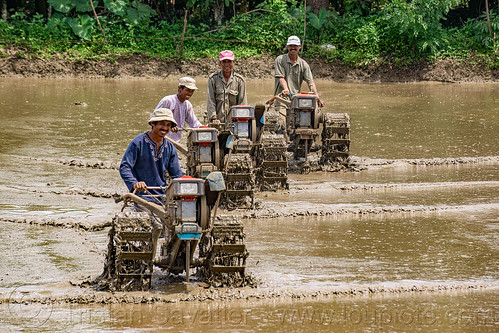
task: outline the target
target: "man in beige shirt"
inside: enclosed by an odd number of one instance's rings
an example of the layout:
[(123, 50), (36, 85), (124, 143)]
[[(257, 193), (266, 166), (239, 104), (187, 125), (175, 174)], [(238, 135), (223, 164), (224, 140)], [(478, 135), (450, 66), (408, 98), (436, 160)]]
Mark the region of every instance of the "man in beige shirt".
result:
[(212, 122), (215, 124), (225, 123), (227, 127), (231, 122), (230, 109), (233, 105), (246, 104), (247, 102), (245, 81), (244, 78), (233, 70), (235, 63), (233, 51), (225, 50), (220, 53), (219, 59), (221, 68), (219, 72), (214, 73), (209, 76), (207, 90), (207, 111), (208, 121)]
[(322, 107), (323, 103), (320, 99), (317, 89), (315, 85), (310, 67), (306, 61), (299, 57), (298, 53), (301, 47), (300, 39), (296, 36), (289, 36), (287, 43), (287, 47), (288, 53), (277, 57), (275, 61), (275, 88), (274, 95), (278, 95), (282, 92), (284, 96), (300, 93), (303, 80), (307, 83), (308, 87), (318, 98), (318, 104)]

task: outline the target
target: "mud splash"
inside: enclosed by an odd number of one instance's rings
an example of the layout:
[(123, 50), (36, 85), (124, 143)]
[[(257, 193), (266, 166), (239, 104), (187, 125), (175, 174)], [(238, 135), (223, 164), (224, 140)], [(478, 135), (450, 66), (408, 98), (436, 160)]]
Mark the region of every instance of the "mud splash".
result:
[(308, 203), (303, 207), (291, 207), (284, 203), (273, 202), (268, 204), (262, 204), (257, 212), (245, 212), (240, 214), (241, 218), (253, 219), (289, 217), (312, 216), (352, 215), (359, 215), (363, 216), (370, 215), (393, 214), (404, 214), (427, 213), (454, 211), (465, 209), (467, 206), (389, 206), (366, 208), (346, 208), (342, 207), (338, 208), (333, 205), (312, 205)]
[[(422, 214), (466, 210), (469, 206), (387, 206), (364, 208), (358, 208), (336, 207), (335, 205), (319, 204), (313, 204), (307, 203), (304, 207), (299, 206), (291, 207), (287, 203), (269, 202), (265, 202), (260, 199), (255, 199), (255, 210), (240, 209), (223, 211), (216, 217), (218, 221), (241, 218), (246, 219), (254, 219), (310, 216), (357, 215), (361, 216), (389, 214)], [(5, 222), (44, 226), (79, 229), (87, 231), (99, 231), (111, 226), (112, 221), (81, 221), (70, 218), (18, 218), (0, 217), (0, 222)], [(486, 209), (486, 204), (481, 206)]]
[(94, 160), (70, 159), (45, 158), (35, 157), (4, 155), (7, 156), (27, 160), (60, 164), (67, 166), (83, 168), (102, 169), (119, 170), (120, 161), (114, 162)]
[(435, 293), (461, 292), (465, 293), (470, 291), (494, 289), (499, 287), (499, 283), (479, 283), (457, 282), (452, 284), (430, 283), (406, 283), (386, 285), (381, 284), (368, 286), (362, 285), (332, 289), (310, 290), (279, 290), (259, 288), (206, 288), (201, 285), (191, 284), (178, 285), (183, 289), (187, 290), (188, 294), (181, 292), (166, 294), (161, 294), (150, 292), (89, 292), (89, 288), (82, 288), (83, 293), (78, 295), (42, 296), (33, 296), (25, 293), (20, 299), (10, 297), (4, 294), (0, 294), (0, 303), (25, 304), (35, 303), (44, 304), (142, 304), (195, 302), (244, 300), (301, 299), (316, 299), (320, 297), (330, 298), (335, 297), (344, 297), (374, 295), (415, 294), (424, 293), (428, 294)]
[[(426, 159), (374, 159), (365, 157), (351, 156), (347, 164), (343, 165), (335, 164), (329, 167), (318, 168), (310, 171), (323, 171), (336, 172), (342, 170), (358, 171), (384, 167), (409, 165), (424, 166), (456, 165), (475, 164), (494, 164), (499, 163), (499, 156), (469, 157), (430, 158)], [(83, 168), (98, 169), (104, 169), (119, 170), (119, 161), (114, 162), (94, 160), (74, 159), (57, 159), (30, 157), (15, 156), (19, 158), (44, 162), (57, 163), (67, 166)], [(299, 171), (298, 167), (295, 171)]]
[[(18, 191), (21, 191), (35, 193), (51, 194), (62, 195), (74, 195), (83, 196), (87, 197), (88, 196), (96, 198), (112, 198), (116, 201), (121, 200), (121, 195), (116, 192), (110, 193), (96, 190), (80, 189), (51, 190), (41, 189), (35, 189), (22, 187), (11, 185), (6, 185), (5, 187), (10, 189), (14, 189)], [(48, 182), (47, 185), (49, 187), (52, 185)]]
[[(291, 206), (287, 203), (283, 203), (267, 200), (265, 192), (260, 192), (254, 200), (254, 209), (234, 209), (238, 207), (230, 207), (230, 211), (220, 210), (219, 219), (239, 217), (250, 219), (288, 217), (304, 216), (355, 215), (406, 214), (427, 213), (462, 210), (467, 208), (466, 204), (453, 206), (447, 205), (400, 205), (357, 208), (334, 205), (308, 203), (304, 206), (298, 205)], [(357, 171), (410, 166), (427, 167), (446, 165), (465, 165), (473, 164), (494, 165), (499, 164), (499, 156), (418, 159), (374, 159), (352, 156), (350, 160), (351, 170)], [(413, 183), (354, 184), (300, 185), (290, 186), (293, 193), (316, 191), (319, 187), (342, 191), (367, 191), (393, 189), (425, 190), (431, 188), (457, 187), (465, 185), (479, 185), (481, 182), (433, 183)], [(73, 218), (62, 218), (39, 217), (19, 218), (0, 216), (0, 221), (43, 226), (50, 226), (68, 228), (75, 228), (90, 231), (97, 231), (111, 226), (111, 220), (80, 220)], [(108, 192), (85, 189), (44, 189), (26, 188), (10, 185), (6, 187), (20, 191), (43, 194), (87, 196), (118, 201), (121, 195), (116, 192)], [(106, 162), (79, 160), (77, 164), (73, 160), (37, 159), (60, 163), (69, 167), (84, 167), (93, 169), (95, 165), (106, 165)], [(251, 206), (249, 201), (244, 207)], [(280, 192), (285, 193), (290, 192), (285, 190)], [(345, 169), (343, 172), (352, 172)]]
[(472, 164), (495, 164), (499, 163), (499, 156), (471, 157), (443, 158), (415, 159), (396, 159), (392, 160), (388, 159), (374, 159), (363, 157), (352, 156), (349, 161), (357, 171), (383, 167), (408, 165), (423, 166), (457, 165)]
[(40, 226), (56, 227), (61, 228), (69, 228), (80, 229), (86, 231), (98, 231), (102, 230), (111, 226), (112, 222), (107, 220), (101, 221), (92, 221), (91, 223), (87, 221), (79, 221), (74, 219), (68, 218), (59, 218), (61, 219), (53, 218), (20, 218), (0, 217), (0, 222), (6, 222), (13, 223), (26, 224)]

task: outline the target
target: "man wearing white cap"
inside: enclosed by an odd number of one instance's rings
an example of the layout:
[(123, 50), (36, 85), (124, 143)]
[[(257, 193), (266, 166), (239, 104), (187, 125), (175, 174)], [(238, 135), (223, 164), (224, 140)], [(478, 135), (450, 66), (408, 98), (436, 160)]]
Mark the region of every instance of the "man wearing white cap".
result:
[(198, 90), (195, 80), (190, 77), (183, 77), (179, 79), (178, 92), (177, 94), (166, 96), (159, 102), (155, 109), (165, 108), (169, 109), (173, 112), (173, 116), (176, 122), (177, 126), (173, 127), (171, 131), (168, 135), (169, 138), (177, 142), (179, 142), (181, 138), (181, 130), (184, 126), (184, 122), (191, 128), (197, 128), (202, 125), (197, 118), (194, 113), (192, 104), (188, 101), (196, 90)]
[[(130, 192), (137, 190), (139, 195), (144, 193), (147, 187), (162, 187), (166, 186), (166, 171), (172, 179), (177, 178), (182, 176), (176, 148), (165, 137), (169, 132), (171, 128), (177, 126), (171, 110), (165, 108), (155, 109), (149, 120), (150, 131), (142, 133), (135, 137), (130, 143), (122, 159), (119, 170), (121, 176)], [(164, 195), (164, 190), (148, 190), (153, 194)], [(153, 197), (144, 197), (145, 200), (154, 201)]]
[(221, 70), (210, 75), (208, 80), (207, 95), (207, 112), (208, 120), (216, 124), (223, 123), (229, 124), (232, 121), (229, 115), (230, 109), (233, 105), (246, 104), (247, 102), (245, 81), (242, 76), (234, 71), (235, 60), (233, 52), (229, 50), (225, 50), (220, 53), (219, 60)]
[[(277, 57), (275, 61), (275, 91), (274, 95), (278, 95), (282, 92), (286, 96), (290, 94), (298, 94), (301, 90), (301, 86), (304, 80), (308, 84), (309, 90), (319, 97), (319, 95), (315, 85), (310, 67), (306, 61), (299, 57), (298, 53), (301, 47), (300, 39), (296, 36), (289, 36), (287, 43), (287, 47), (288, 53)], [(318, 98), (319, 106), (323, 106), (322, 101)], [(279, 106), (277, 102), (275, 106)]]

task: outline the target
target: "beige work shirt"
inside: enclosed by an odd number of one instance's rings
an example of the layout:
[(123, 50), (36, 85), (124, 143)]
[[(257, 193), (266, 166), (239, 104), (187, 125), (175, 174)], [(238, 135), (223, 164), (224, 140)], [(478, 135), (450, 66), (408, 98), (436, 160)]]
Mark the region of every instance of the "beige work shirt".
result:
[(231, 76), (226, 84), (222, 71), (220, 71), (210, 75), (208, 80), (207, 93), (207, 111), (208, 121), (211, 121), (215, 117), (223, 123), (230, 122), (230, 119), (226, 119), (230, 112), (230, 107), (241, 104), (247, 104), (245, 80), (241, 75), (232, 71)]
[(280, 94), (283, 90), (279, 82), (279, 78), (285, 78), (286, 82), (287, 82), (290, 93), (295, 94), (301, 92), (301, 86), (304, 80), (307, 84), (313, 81), (312, 71), (311, 73), (310, 67), (307, 62), (298, 56), (297, 61), (293, 65), (289, 57), (289, 54), (285, 54), (277, 57), (275, 61), (275, 90), (274, 95)]

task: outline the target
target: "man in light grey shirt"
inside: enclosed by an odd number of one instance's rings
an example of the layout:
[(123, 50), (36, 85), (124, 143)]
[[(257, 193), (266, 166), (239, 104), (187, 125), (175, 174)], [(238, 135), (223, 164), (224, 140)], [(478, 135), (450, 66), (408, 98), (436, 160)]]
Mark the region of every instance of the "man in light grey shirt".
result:
[(222, 123), (226, 123), (226, 126), (231, 123), (230, 112), (230, 108), (235, 105), (243, 104), (247, 104), (245, 80), (242, 76), (234, 71), (235, 60), (233, 52), (229, 50), (225, 50), (220, 53), (220, 62), (221, 70), (210, 75), (208, 80), (207, 95), (207, 111), (208, 121), (212, 122), (216, 124)]

